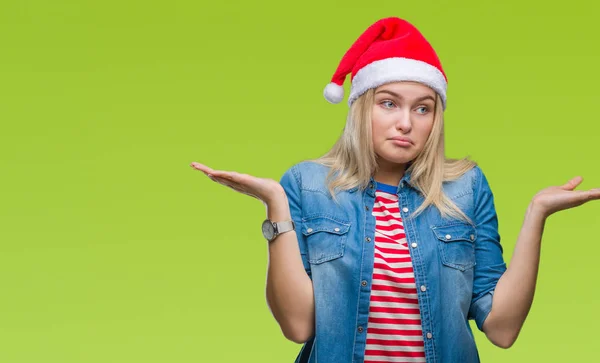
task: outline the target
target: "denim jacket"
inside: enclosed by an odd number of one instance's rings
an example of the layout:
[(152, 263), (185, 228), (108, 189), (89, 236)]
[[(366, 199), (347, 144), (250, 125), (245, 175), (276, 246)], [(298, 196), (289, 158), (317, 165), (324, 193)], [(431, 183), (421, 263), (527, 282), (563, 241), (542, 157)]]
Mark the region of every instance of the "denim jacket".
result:
[[(457, 180), (444, 182), (443, 189), (446, 195), (472, 220), (473, 224), (442, 216), (437, 208), (430, 206), (413, 219), (408, 216), (424, 201), (423, 195), (410, 184), (410, 173), (405, 173), (397, 188), (400, 211), (412, 260), (420, 310), (426, 359), (427, 363), (479, 363), (479, 356), (468, 320), (473, 319), (480, 330), (491, 309), (493, 294), (497, 282), (506, 269), (501, 246), (493, 195), (486, 178), (479, 167), (475, 166)], [(369, 187), (365, 189), (356, 188), (338, 193), (338, 204), (329, 195), (324, 181), (329, 168), (311, 161), (304, 161), (294, 165), (285, 172), (280, 181), (288, 198), (292, 218), (296, 225), (299, 247), (304, 267), (313, 284), (315, 308), (315, 333), (301, 348), (295, 363), (363, 363), (364, 357), (374, 256), (375, 218), (371, 212), (375, 199), (377, 183), (372, 177)]]

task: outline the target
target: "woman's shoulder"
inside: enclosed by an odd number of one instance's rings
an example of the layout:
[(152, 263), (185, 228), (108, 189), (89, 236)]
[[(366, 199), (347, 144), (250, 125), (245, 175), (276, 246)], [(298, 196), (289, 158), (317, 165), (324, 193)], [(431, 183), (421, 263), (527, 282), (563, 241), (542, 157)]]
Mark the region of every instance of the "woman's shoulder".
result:
[(464, 172), (460, 177), (449, 183), (444, 183), (444, 193), (454, 201), (461, 197), (470, 195), (473, 203), (479, 203), (483, 200), (487, 200), (488, 196), (493, 196), (493, 193), (485, 171), (484, 171), (480, 165), (476, 164)]
[(304, 160), (294, 164), (285, 171), (282, 180), (288, 179), (293, 177), (295, 181), (301, 189), (320, 189), (324, 188), (326, 178), (330, 168), (329, 166), (323, 164), (313, 160)]
[(466, 195), (475, 193), (478, 185), (483, 174), (483, 172), (478, 164), (469, 160), (459, 160), (452, 163), (452, 162), (447, 166), (445, 178), (446, 179), (443, 184), (443, 188), (446, 195), (452, 199)]
[(463, 184), (468, 187), (475, 193), (483, 187), (484, 188), (489, 187), (488, 182), (486, 175), (482, 169), (479, 164), (475, 164), (466, 171), (464, 173), (458, 180)]
[(327, 174), (330, 169), (330, 167), (324, 164), (314, 160), (305, 160), (294, 164), (293, 168), (294, 167), (300, 172), (307, 174)]

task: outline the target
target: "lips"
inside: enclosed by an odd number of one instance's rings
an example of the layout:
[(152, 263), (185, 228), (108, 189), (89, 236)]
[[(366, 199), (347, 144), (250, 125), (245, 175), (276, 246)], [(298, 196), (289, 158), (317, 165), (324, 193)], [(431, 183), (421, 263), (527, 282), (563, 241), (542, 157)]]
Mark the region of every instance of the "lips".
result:
[(399, 144), (413, 144), (412, 140), (410, 138), (406, 137), (402, 137), (398, 136), (399, 137), (395, 137), (391, 138), (391, 140)]

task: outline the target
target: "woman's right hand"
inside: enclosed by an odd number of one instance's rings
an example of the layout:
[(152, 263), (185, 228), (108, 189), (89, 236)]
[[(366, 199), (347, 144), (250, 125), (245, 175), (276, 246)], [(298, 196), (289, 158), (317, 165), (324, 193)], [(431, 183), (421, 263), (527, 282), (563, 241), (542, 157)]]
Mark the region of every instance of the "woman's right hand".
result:
[(227, 186), (236, 191), (250, 196), (260, 200), (266, 205), (277, 200), (285, 197), (285, 192), (280, 183), (272, 179), (255, 177), (251, 175), (230, 171), (215, 170), (205, 165), (193, 161), (190, 166), (201, 171), (212, 180), (220, 184)]

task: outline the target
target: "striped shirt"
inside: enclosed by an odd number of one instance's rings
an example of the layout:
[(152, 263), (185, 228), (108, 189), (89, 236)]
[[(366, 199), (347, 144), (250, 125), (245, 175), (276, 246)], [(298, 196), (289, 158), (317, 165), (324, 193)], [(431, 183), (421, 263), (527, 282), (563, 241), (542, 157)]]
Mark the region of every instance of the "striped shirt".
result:
[(395, 186), (378, 183), (374, 207), (372, 213), (376, 219), (374, 263), (365, 355), (364, 363), (381, 363), (385, 362), (404, 363), (426, 362), (417, 294), (413, 269), (399, 208), (398, 199)]

